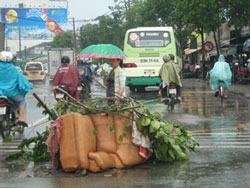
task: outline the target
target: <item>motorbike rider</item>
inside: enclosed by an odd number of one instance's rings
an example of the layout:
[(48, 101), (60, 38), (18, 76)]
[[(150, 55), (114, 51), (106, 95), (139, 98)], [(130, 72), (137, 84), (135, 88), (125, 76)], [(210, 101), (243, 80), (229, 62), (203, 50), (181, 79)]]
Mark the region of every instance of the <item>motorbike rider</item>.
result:
[(79, 62), (77, 67), (80, 75), (80, 82), (83, 83), (86, 88), (86, 96), (90, 97), (91, 89), (92, 75), (92, 71), (88, 64), (91, 62), (89, 61), (81, 61)]
[(160, 70), (160, 72), (159, 74), (161, 82), (160, 87), (161, 101), (163, 101), (165, 100), (167, 88), (170, 84), (171, 83), (175, 83), (177, 86), (177, 98), (180, 102), (181, 100), (181, 95), (180, 91), (182, 86), (180, 75), (180, 73), (181, 69), (179, 65), (174, 62), (175, 57), (174, 56), (173, 54), (168, 54), (163, 57), (163, 60), (164, 62)]
[[(224, 55), (220, 55), (218, 60), (214, 65), (213, 69), (210, 72), (210, 87), (212, 90), (216, 90), (215, 94), (216, 98), (219, 94), (219, 90), (218, 89), (220, 85), (219, 81), (223, 81), (224, 84), (223, 85), (225, 90), (229, 90), (228, 89), (231, 84), (232, 74), (229, 64), (225, 61)], [(227, 95), (223, 96), (226, 98), (227, 98)]]
[(77, 88), (79, 81), (79, 73), (76, 67), (76, 66), (70, 64), (70, 58), (67, 56), (63, 56), (61, 59), (61, 65), (58, 69), (54, 77), (52, 82), (54, 89), (59, 86), (62, 85), (64, 85), (68, 87), (69, 93), (72, 97), (77, 98)]
[(15, 65), (12, 64), (13, 58), (13, 54), (10, 52), (6, 51), (2, 51), (1, 53), (0, 51), (0, 96), (5, 96), (9, 99), (13, 101), (17, 104), (18, 104), (19, 112), (18, 120), (16, 124), (21, 125), (25, 127), (29, 125), (25, 122), (25, 109), (26, 105), (25, 96), (32, 88), (32, 84), (28, 81), (26, 77), (16, 69)]

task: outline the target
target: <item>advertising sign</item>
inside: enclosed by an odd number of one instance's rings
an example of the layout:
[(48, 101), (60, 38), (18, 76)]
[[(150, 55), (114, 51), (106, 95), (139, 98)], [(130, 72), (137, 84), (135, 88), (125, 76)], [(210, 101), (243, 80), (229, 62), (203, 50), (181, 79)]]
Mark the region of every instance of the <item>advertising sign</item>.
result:
[(6, 23), (5, 35), (6, 39), (11, 40), (17, 40), (20, 34), (21, 39), (30, 40), (47, 40), (51, 39), (56, 35), (60, 35), (63, 31), (66, 26), (67, 22), (67, 9), (61, 8), (50, 9), (26, 8), (1, 8), (1, 14), (2, 22)]

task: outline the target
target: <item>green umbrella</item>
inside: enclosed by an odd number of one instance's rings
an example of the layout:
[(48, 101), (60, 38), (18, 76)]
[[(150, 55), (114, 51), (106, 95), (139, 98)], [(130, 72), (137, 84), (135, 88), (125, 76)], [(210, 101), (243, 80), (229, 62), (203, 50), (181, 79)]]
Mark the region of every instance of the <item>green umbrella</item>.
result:
[(79, 56), (81, 59), (86, 58), (99, 58), (116, 59), (125, 59), (125, 57), (126, 57), (124, 53), (121, 49), (116, 46), (112, 44), (99, 44), (95, 45), (91, 45), (87, 47), (81, 51)]

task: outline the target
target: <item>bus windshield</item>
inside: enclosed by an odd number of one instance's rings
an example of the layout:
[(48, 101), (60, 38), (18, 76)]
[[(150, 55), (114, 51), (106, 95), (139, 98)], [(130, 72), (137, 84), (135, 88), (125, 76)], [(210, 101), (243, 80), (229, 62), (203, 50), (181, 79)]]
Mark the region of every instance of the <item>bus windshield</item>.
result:
[(137, 31), (133, 32), (130, 32), (128, 36), (128, 43), (131, 47), (136, 48), (155, 47), (165, 47), (169, 45), (171, 43), (170, 34), (168, 31)]

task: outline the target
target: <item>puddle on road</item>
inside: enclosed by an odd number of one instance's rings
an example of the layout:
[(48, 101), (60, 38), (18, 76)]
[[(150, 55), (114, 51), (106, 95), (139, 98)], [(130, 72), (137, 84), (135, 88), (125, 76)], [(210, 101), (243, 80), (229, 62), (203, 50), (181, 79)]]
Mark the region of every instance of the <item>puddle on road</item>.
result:
[(143, 93), (143, 101), (141, 98), (141, 94), (137, 93), (132, 93), (133, 97), (140, 101), (144, 103), (146, 107), (160, 113), (165, 120), (180, 124), (184, 126), (193, 131), (200, 132), (240, 132), (250, 132), (250, 118), (249, 114), (250, 108), (250, 104), (248, 100), (241, 96), (231, 93), (229, 94), (229, 98), (225, 100), (224, 105), (221, 104), (219, 99), (214, 96), (214, 92), (209, 89), (207, 85), (203, 85), (202, 86), (200, 82), (200, 87), (188, 87), (184, 88), (182, 92), (182, 96), (183, 100), (181, 104), (176, 105), (175, 109), (173, 113), (169, 113), (166, 106), (160, 102), (159, 97), (157, 92), (151, 92)]

